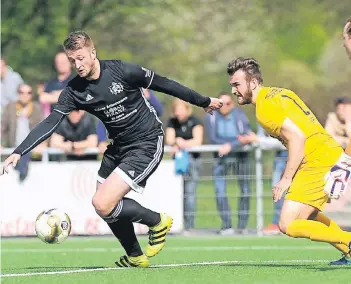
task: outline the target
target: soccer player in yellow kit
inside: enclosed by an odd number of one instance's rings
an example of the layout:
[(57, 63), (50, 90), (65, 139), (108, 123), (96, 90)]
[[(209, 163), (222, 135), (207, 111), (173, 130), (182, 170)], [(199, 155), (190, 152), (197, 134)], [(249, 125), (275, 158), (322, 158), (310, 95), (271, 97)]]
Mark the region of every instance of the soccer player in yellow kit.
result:
[(232, 88), (232, 93), (237, 96), (237, 100), (240, 105), (249, 104), (256, 104), (256, 116), (258, 121), (270, 135), (279, 139), (288, 149), (288, 159), (286, 168), (281, 179), (272, 190), (274, 201), (280, 200), (286, 191), (286, 194), (279, 223), (279, 227), (282, 232), (290, 237), (310, 239), (314, 241), (330, 243), (344, 254), (345, 264), (349, 264), (346, 258), (350, 257), (351, 241), (351, 233), (343, 231), (340, 227), (321, 212), (331, 196), (324, 192), (326, 174), (338, 160), (343, 153), (342, 149), (334, 139), (325, 131), (312, 112), (298, 96), (291, 90), (273, 87), (262, 87), (263, 80), (258, 62), (252, 58), (244, 58), (240, 57), (230, 62), (227, 69), (230, 84)]

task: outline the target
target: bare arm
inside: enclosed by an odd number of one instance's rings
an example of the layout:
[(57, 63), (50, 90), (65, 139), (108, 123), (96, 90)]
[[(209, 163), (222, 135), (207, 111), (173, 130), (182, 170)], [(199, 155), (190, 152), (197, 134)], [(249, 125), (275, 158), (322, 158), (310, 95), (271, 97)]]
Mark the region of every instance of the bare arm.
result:
[(66, 152), (71, 152), (72, 150), (72, 142), (70, 141), (64, 141), (64, 137), (62, 135), (55, 133), (53, 133), (50, 140), (50, 146), (53, 148), (61, 149), (65, 151)]
[(98, 142), (98, 140), (97, 135), (93, 134), (87, 137), (87, 139), (81, 141), (73, 142), (73, 145), (74, 149), (80, 150), (84, 150), (88, 148), (92, 148), (97, 146)]
[(202, 125), (197, 125), (193, 128), (192, 132), (193, 138), (188, 140), (185, 140), (184, 142), (185, 148), (188, 148), (201, 145), (203, 142), (203, 135), (204, 129)]
[(171, 127), (167, 127), (166, 130), (166, 144), (169, 145), (174, 145), (175, 143), (176, 136), (175, 129)]
[(303, 159), (304, 155), (304, 150), (306, 138), (303, 132), (298, 128), (296, 124), (292, 122), (289, 118), (286, 118), (283, 123), (280, 134), (283, 140), (287, 142), (288, 154), (288, 159), (287, 163), (286, 168), (281, 179), (292, 180)]
[(40, 102), (43, 103), (56, 104), (58, 101), (58, 99), (62, 90), (58, 90), (60, 91), (54, 91), (50, 93), (45, 92), (41, 93), (41, 95), (39, 97)]

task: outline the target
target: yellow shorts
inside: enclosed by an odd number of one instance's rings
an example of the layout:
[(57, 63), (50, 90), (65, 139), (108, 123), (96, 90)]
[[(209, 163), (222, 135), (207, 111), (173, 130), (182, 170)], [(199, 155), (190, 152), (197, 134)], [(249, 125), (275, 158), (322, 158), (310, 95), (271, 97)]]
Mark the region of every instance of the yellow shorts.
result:
[(308, 158), (301, 166), (294, 177), (293, 181), (286, 195), (285, 199), (299, 202), (310, 205), (322, 211), (328, 200), (328, 196), (324, 192), (324, 188), (325, 184), (324, 177), (330, 169), (337, 161), (342, 153), (342, 148), (333, 148), (326, 150), (323, 154), (316, 152), (308, 157)]

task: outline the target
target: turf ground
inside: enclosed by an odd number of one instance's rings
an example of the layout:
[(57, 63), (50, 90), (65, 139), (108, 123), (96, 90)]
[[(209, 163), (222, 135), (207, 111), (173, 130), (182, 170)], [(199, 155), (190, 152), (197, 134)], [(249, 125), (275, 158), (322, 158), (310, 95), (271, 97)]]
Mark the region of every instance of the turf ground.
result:
[[(37, 284), (46, 283), (52, 284), (57, 283), (128, 283), (132, 284), (145, 283), (159, 284), (182, 283), (280, 283), (319, 283), (350, 283), (351, 267), (331, 267), (327, 265), (328, 261), (336, 259), (340, 256), (333, 248), (325, 244), (315, 243), (305, 240), (296, 240), (281, 236), (277, 237), (219, 237), (215, 236), (193, 237), (170, 236), (167, 240), (167, 246), (160, 254), (151, 259), (152, 268), (146, 269), (122, 269), (114, 267), (114, 262), (123, 252), (115, 239), (109, 237), (97, 238), (85, 238), (71, 237), (61, 245), (48, 245), (35, 238), (19, 239), (2, 239), (2, 283), (33, 283)], [(145, 247), (147, 239), (143, 236), (140, 241)]]

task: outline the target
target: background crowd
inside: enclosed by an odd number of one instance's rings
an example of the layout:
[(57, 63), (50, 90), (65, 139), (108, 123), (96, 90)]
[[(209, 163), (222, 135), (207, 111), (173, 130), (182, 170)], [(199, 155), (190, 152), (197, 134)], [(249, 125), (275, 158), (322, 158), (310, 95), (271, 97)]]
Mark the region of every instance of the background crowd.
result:
[[(215, 94), (224, 101), (224, 106), (212, 116), (194, 115), (192, 105), (175, 98), (171, 104), (171, 111), (169, 117), (163, 117), (164, 106), (153, 91), (144, 88), (143, 94), (155, 109), (159, 117), (163, 119), (166, 132), (166, 144), (171, 147), (171, 156), (178, 165), (186, 164), (178, 172), (184, 176), (184, 201), (185, 229), (188, 233), (195, 227), (196, 195), (196, 190), (199, 180), (199, 174), (201, 163), (201, 154), (195, 152), (188, 153), (187, 149), (192, 147), (199, 146), (205, 143), (219, 145), (219, 151), (214, 153), (213, 170), (214, 189), (217, 207), (222, 223), (219, 233), (226, 236), (235, 232), (242, 233), (247, 229), (250, 209), (250, 198), (252, 194), (250, 179), (250, 158), (248, 152), (241, 150), (242, 146), (255, 144), (266, 150), (274, 149), (275, 153), (272, 180), (273, 185), (278, 182), (284, 170), (287, 158), (287, 151), (277, 140), (266, 135), (263, 129), (254, 122), (252, 127), (244, 110), (238, 107), (230, 93), (222, 92)], [(75, 76), (72, 72), (69, 61), (64, 52), (59, 51), (54, 58), (56, 75), (51, 78), (34, 86), (24, 82), (20, 74), (11, 68), (5, 57), (1, 57), (1, 148), (15, 148), (27, 136), (31, 129), (50, 113), (57, 102), (60, 94), (70, 80)], [(48, 141), (44, 142), (32, 151), (23, 157), (17, 167), (20, 183), (26, 179), (30, 161), (40, 159), (42, 151), (48, 147), (62, 150), (65, 155), (52, 155), (51, 160), (95, 160), (99, 159), (109, 143), (103, 123), (84, 111), (73, 111), (66, 118)], [(335, 101), (335, 111), (328, 114), (325, 124), (327, 131), (345, 148), (351, 136), (351, 99), (347, 97), (338, 97)], [(234, 175), (239, 185), (238, 212), (237, 229), (233, 229), (232, 215), (228, 199), (226, 175)], [(280, 232), (277, 227), (282, 201), (275, 203), (272, 223), (265, 228), (264, 233), (273, 234)], [(97, 148), (98, 152), (88, 152), (93, 148)], [(252, 128), (258, 129), (256, 133)]]

